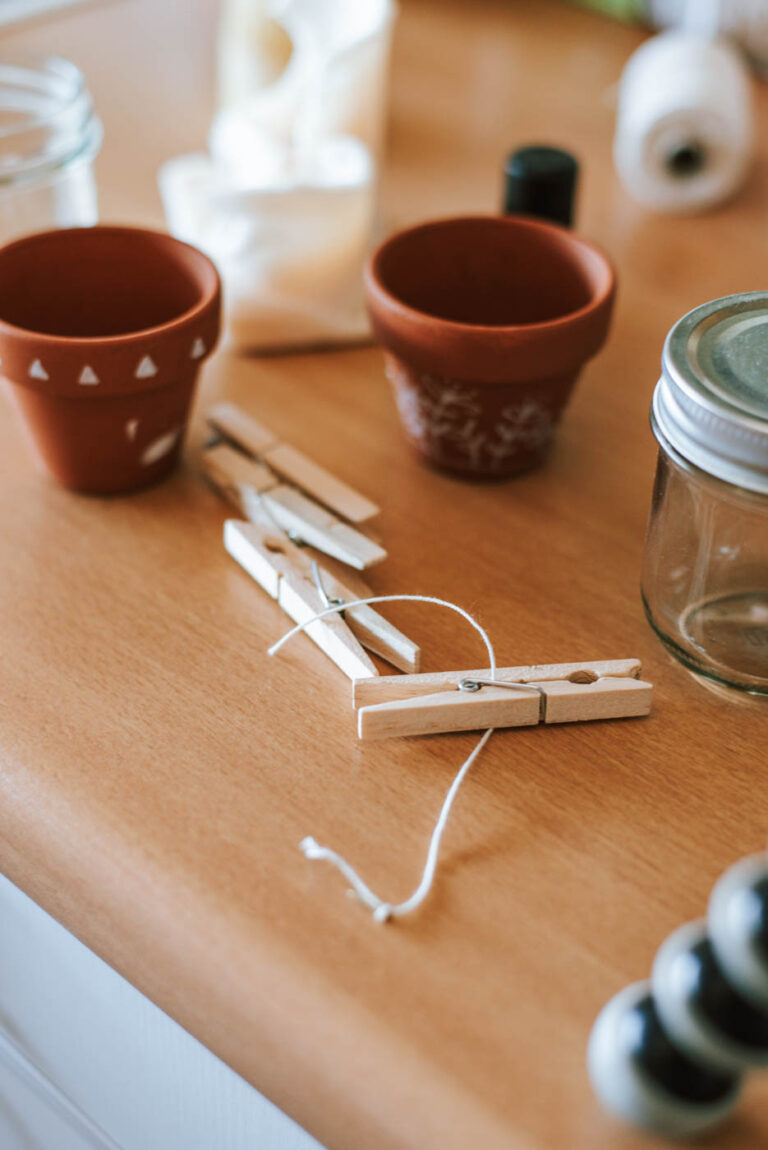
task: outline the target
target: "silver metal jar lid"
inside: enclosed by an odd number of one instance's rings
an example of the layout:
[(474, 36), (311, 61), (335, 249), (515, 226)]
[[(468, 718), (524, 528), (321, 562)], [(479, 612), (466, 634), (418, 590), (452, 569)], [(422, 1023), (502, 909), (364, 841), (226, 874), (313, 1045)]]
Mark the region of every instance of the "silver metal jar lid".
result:
[(686, 314), (669, 332), (662, 357), (662, 376), (654, 393), (652, 411), (653, 432), (662, 444), (666, 442), (693, 465), (720, 479), (750, 490), (768, 493), (768, 291), (730, 295), (703, 305)]

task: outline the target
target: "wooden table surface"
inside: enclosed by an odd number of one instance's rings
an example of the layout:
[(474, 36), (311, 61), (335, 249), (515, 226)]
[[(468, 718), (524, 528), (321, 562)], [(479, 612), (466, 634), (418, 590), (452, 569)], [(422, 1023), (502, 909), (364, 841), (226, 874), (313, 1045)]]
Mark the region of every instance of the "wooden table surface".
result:
[[(510, 145), (541, 139), (572, 146), (584, 161), (579, 227), (613, 253), (621, 292), (610, 345), (585, 371), (546, 468), (506, 485), (474, 486), (425, 471), (402, 441), (378, 352), (371, 348), (262, 360), (220, 356), (207, 368), (198, 410), (218, 395), (235, 399), (382, 504), (380, 529), (391, 558), (370, 577), (377, 591), (437, 594), (478, 613), (505, 664), (638, 656), (656, 687), (655, 711), (645, 720), (498, 733), (466, 781), (444, 842), (444, 862), (435, 893), (417, 917), (378, 927), (328, 866), (305, 861), (297, 845), (308, 832), (347, 853), (377, 890), (394, 901), (411, 893), (445, 789), (475, 736), (461, 735), (360, 746), (356, 738), (347, 683), (308, 641), (298, 640), (274, 661), (264, 651), (287, 626), (278, 609), (225, 554), (220, 541), (225, 509), (200, 479), (192, 451), (182, 472), (159, 489), (113, 502), (72, 496), (38, 478), (9, 415), (0, 424), (0, 866), (9, 877), (332, 1150), (542, 1150), (633, 1150), (650, 1144), (602, 1114), (587, 1085), (584, 1048), (598, 1008), (622, 986), (647, 975), (656, 948), (670, 930), (703, 912), (710, 887), (723, 868), (766, 842), (765, 713), (710, 695), (665, 655), (642, 617), (638, 578), (655, 454), (647, 416), (664, 334), (683, 311), (714, 296), (765, 286), (768, 216), (765, 145), (747, 189), (733, 204), (697, 220), (653, 217), (631, 203), (616, 181), (610, 161), (614, 82), (642, 33), (548, 0), (404, 0), (394, 56), (391, 143), (382, 186), (385, 225), (457, 211), (495, 210), (501, 158)], [(108, 133), (98, 170), (105, 219), (161, 222), (154, 172), (164, 157), (202, 144), (212, 108), (214, 5), (204, 0), (127, 0), (83, 9), (6, 39), (73, 57), (87, 72)], [(424, 645), (426, 670), (473, 666), (481, 655), (475, 635), (448, 612), (408, 606), (390, 612)], [(768, 1141), (768, 1091), (755, 1079), (731, 1125), (704, 1145), (751, 1148)], [(763, 124), (768, 116), (768, 88), (756, 92)]]

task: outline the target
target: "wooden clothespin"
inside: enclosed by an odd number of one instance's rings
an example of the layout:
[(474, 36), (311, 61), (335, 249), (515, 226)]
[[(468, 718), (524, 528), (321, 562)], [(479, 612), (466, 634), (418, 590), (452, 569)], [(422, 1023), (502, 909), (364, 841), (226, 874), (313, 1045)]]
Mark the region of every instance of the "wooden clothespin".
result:
[(351, 523), (363, 523), (380, 513), (376, 505), (298, 450), (287, 444), (280, 443), (270, 430), (231, 403), (219, 403), (209, 410), (206, 417), (210, 426), (253, 458), (259, 460), (284, 480), (310, 494), (315, 500)]
[(635, 659), (505, 668), (499, 668), (492, 683), (488, 669), (387, 677), (354, 683), (353, 698), (358, 716), (358, 735), (364, 740), (480, 729), (488, 727), (510, 727), (639, 716), (650, 713), (652, 685), (640, 679), (641, 663)]
[[(364, 597), (371, 592), (365, 587), (357, 594), (330, 572), (316, 564), (268, 521), (262, 508), (260, 522), (226, 521), (224, 529), (224, 543), (227, 550), (296, 623), (303, 623), (328, 606)], [(364, 651), (364, 647), (405, 671), (417, 671), (420, 663), (420, 648), (369, 605), (359, 605), (339, 614), (312, 623), (306, 630), (307, 635), (353, 680), (378, 675), (378, 671)]]
[(295, 488), (281, 482), (270, 467), (223, 442), (203, 451), (203, 467), (211, 483), (248, 519), (258, 522), (262, 510), (266, 509), (273, 522), (288, 534), (356, 569), (365, 569), (385, 559), (387, 552), (366, 535), (338, 519), (335, 515)]

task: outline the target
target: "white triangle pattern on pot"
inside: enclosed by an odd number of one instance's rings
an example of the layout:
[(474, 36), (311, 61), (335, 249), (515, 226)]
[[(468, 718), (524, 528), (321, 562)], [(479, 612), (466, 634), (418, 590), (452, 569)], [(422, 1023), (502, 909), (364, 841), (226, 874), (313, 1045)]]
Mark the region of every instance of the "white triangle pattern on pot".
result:
[(38, 357), (31, 364), (28, 373), (31, 378), (43, 380), (47, 380), (50, 378)]
[(139, 363), (135, 371), (135, 378), (140, 379), (149, 378), (157, 374), (158, 370), (157, 366), (149, 355), (145, 355)]
[(82, 370), (78, 380), (81, 385), (94, 385), (100, 383), (100, 379), (93, 369), (89, 365), (85, 365)]
[(204, 341), (199, 336), (193, 342), (190, 353), (190, 358), (195, 359), (202, 358), (206, 352), (206, 347)]

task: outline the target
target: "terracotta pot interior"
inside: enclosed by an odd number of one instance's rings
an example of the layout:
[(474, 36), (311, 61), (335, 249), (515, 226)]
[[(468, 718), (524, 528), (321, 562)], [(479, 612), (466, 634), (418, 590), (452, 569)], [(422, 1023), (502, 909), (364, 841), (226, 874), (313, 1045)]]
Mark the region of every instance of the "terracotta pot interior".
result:
[(103, 228), (65, 230), (29, 237), (0, 251), (0, 320), (20, 328), (45, 335), (87, 338), (117, 336), (159, 326), (183, 315), (215, 290), (215, 274), (194, 250), (178, 246), (169, 237), (138, 231)]
[(380, 249), (373, 270), (380, 285), (400, 302), (432, 317), (460, 323), (490, 326), (508, 326), (545, 322), (581, 309), (609, 286), (609, 272), (601, 258), (568, 233), (525, 225), (511, 219), (468, 219), (426, 225), (398, 235)]

